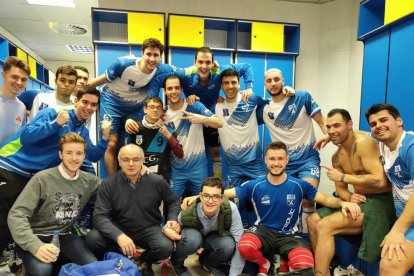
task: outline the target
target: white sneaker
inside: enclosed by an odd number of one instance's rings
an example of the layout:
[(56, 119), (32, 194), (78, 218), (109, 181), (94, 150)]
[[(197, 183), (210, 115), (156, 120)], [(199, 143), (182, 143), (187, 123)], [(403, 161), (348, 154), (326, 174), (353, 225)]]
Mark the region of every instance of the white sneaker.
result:
[(336, 267), (334, 271), (333, 276), (348, 276), (350, 275), (348, 270), (346, 269), (344, 269), (339, 266), (337, 267)]
[(349, 275), (356, 276), (364, 276), (364, 274), (358, 270), (357, 270), (352, 264), (348, 266), (347, 269), (349, 273)]

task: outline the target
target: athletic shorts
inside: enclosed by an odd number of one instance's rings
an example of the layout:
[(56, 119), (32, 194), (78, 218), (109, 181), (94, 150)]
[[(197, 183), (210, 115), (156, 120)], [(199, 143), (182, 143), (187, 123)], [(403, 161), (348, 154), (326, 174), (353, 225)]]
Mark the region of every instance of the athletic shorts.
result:
[(219, 136), (218, 131), (216, 128), (208, 127), (203, 127), (203, 132), (205, 143), (207, 146), (212, 147), (218, 147), (220, 144)]
[(112, 122), (110, 133), (118, 133), (120, 129), (125, 129), (124, 120), (126, 116), (133, 114), (142, 114), (137, 116), (143, 119), (143, 105), (129, 105), (118, 100), (111, 94), (107, 92), (101, 93), (99, 115), (99, 121), (108, 120)]
[(281, 255), (284, 259), (288, 259), (288, 255), (290, 251), (296, 248), (306, 248), (310, 250), (310, 247), (307, 241), (302, 238), (301, 236), (293, 234), (285, 234), (275, 231), (263, 226), (254, 226), (245, 231), (249, 233), (255, 234), (261, 241), (262, 245), (261, 251), (266, 258), (271, 260), (275, 254)]
[(307, 159), (303, 162), (299, 163), (295, 162), (296, 163), (289, 165), (288, 163), (286, 170), (287, 173), (292, 176), (301, 179), (308, 178), (312, 178), (318, 180), (316, 181), (320, 181), (320, 160), (319, 156)]

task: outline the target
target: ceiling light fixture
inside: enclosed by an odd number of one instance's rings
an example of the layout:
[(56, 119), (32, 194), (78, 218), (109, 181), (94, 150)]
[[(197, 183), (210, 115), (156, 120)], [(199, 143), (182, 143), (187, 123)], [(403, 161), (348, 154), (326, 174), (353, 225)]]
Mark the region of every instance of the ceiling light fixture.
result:
[(74, 45), (66, 45), (66, 47), (71, 53), (80, 54), (93, 54), (93, 47), (88, 46)]
[(75, 8), (76, 6), (74, 2), (74, 0), (26, 0), (29, 4), (36, 5), (54, 6), (59, 7), (64, 7)]

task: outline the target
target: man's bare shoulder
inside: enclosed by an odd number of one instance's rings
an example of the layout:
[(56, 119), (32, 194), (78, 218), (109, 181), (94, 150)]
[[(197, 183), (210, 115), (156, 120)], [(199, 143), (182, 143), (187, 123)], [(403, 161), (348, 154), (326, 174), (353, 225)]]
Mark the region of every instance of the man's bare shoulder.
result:
[[(378, 141), (371, 137), (368, 132), (362, 131), (355, 131), (355, 135), (356, 139), (354, 144), (352, 148), (352, 151), (353, 155), (359, 155), (361, 156), (366, 155), (370, 155), (374, 152), (378, 152), (379, 154), (379, 148)], [(376, 156), (372, 156), (370, 157), (375, 157), (376, 159)]]

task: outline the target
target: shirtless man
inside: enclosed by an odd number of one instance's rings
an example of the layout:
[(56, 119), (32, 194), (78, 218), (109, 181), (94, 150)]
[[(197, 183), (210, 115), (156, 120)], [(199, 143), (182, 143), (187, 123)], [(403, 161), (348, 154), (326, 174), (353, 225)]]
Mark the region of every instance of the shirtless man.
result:
[[(343, 200), (360, 204), (362, 215), (354, 219), (343, 216), (339, 210), (323, 208), (312, 214), (308, 219), (308, 226), (311, 243), (315, 256), (316, 275), (330, 275), (329, 265), (335, 251), (334, 235), (339, 234), (353, 235), (363, 233), (362, 240), (358, 256), (369, 262), (376, 262), (380, 256), (380, 244), (392, 225), (395, 217), (390, 185), (386, 177), (380, 161), (380, 155), (378, 143), (365, 132), (352, 130), (353, 123), (348, 111), (341, 109), (333, 109), (328, 113), (326, 125), (331, 142), (339, 147), (332, 157), (332, 167), (321, 166), (327, 170), (328, 179), (335, 182), (337, 195)], [(348, 188), (348, 184), (352, 185), (355, 191), (353, 194)]]

